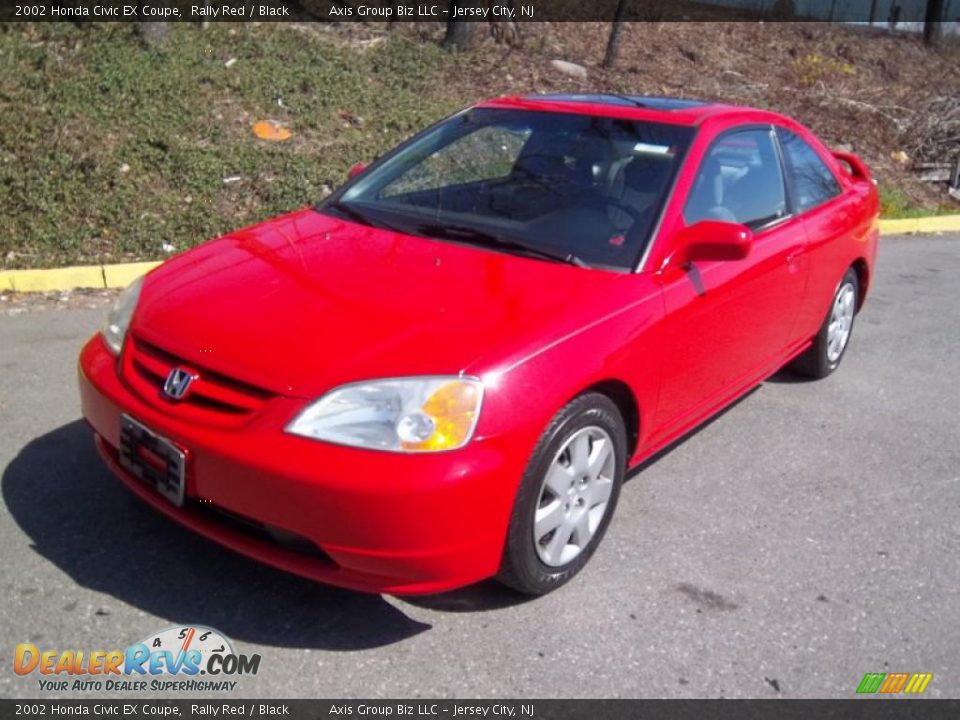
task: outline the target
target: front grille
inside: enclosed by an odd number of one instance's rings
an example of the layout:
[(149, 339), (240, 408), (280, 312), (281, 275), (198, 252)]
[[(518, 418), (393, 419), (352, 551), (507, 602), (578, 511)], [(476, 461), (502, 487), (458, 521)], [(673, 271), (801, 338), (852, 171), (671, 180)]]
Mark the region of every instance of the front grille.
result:
[[(123, 361), (124, 377), (135, 392), (150, 403), (161, 407), (172, 414), (188, 415), (195, 419), (223, 423), (238, 422), (263, 407), (274, 395), (270, 392), (205, 369), (177, 357), (138, 337), (130, 336), (125, 347)], [(170, 372), (177, 367), (186, 367), (198, 375), (190, 385), (188, 394), (181, 400), (172, 400), (163, 393), (163, 385)]]

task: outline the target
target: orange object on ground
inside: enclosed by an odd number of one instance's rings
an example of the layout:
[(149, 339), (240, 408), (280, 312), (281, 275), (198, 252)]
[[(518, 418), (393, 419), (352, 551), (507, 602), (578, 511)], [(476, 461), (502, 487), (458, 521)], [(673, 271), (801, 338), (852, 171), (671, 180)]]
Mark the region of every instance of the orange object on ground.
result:
[(261, 139), (271, 141), (283, 141), (287, 140), (292, 136), (292, 132), (286, 127), (280, 124), (270, 120), (263, 120), (253, 124), (253, 131), (256, 136)]

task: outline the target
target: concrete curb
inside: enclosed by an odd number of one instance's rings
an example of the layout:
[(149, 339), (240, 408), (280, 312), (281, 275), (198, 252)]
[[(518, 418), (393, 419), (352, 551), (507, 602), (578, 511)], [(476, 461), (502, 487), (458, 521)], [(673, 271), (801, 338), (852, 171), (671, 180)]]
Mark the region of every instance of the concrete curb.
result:
[(123, 288), (135, 279), (157, 266), (160, 262), (140, 262), (123, 264), (79, 266), (61, 268), (0, 271), (0, 291), (33, 292), (62, 291), (78, 288), (104, 289), (109, 288)]
[(942, 215), (917, 218), (901, 219), (880, 219), (879, 226), (881, 234), (902, 234), (948, 232), (960, 232), (960, 215)]
[[(136, 278), (157, 266), (160, 262), (140, 262), (123, 264), (80, 266), (61, 268), (0, 271), (0, 291), (33, 292), (62, 291), (78, 288), (104, 289), (109, 288), (123, 288)], [(907, 219), (888, 219), (879, 221), (880, 234), (902, 234), (948, 232), (960, 232), (960, 214)]]

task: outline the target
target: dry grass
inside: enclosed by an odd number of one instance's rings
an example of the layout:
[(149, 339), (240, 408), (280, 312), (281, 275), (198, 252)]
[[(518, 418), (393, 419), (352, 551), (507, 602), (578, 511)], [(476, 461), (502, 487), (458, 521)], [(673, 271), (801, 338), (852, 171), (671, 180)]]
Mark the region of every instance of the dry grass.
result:
[[(914, 214), (958, 207), (939, 189), (916, 181), (909, 169), (890, 157), (898, 151), (926, 160), (957, 153), (960, 44), (933, 53), (914, 38), (824, 23), (636, 23), (623, 28), (620, 58), (613, 69), (601, 68), (609, 23), (535, 23), (518, 25), (520, 44), (487, 41), (471, 52), (450, 55), (437, 47), (444, 31), (441, 24), (364, 25), (360, 24), (213, 24), (204, 32), (192, 24), (172, 24), (166, 48), (146, 50), (139, 45), (129, 25), (18, 24), (0, 27), (0, 202), (0, 266), (15, 267), (163, 258), (169, 248), (181, 249), (229, 230), (318, 200), (342, 180), (352, 163), (372, 158), (433, 120), (476, 100), (495, 95), (552, 91), (607, 91), (700, 97), (775, 109), (798, 118), (831, 144), (852, 146), (874, 168), (891, 214)], [(260, 118), (282, 121), (294, 130), (292, 141), (270, 144), (254, 138), (249, 125)], [(550, 65), (557, 58), (585, 65), (588, 80), (571, 79)], [(236, 175), (242, 180), (225, 184), (222, 178)]]

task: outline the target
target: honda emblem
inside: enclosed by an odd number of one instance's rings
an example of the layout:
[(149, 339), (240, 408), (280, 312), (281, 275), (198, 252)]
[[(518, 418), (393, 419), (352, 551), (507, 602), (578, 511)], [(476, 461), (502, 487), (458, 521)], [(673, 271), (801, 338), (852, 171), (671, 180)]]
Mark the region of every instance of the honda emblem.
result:
[(166, 379), (163, 386), (163, 393), (172, 400), (180, 400), (185, 397), (191, 384), (198, 376), (180, 367), (176, 367), (171, 370)]

